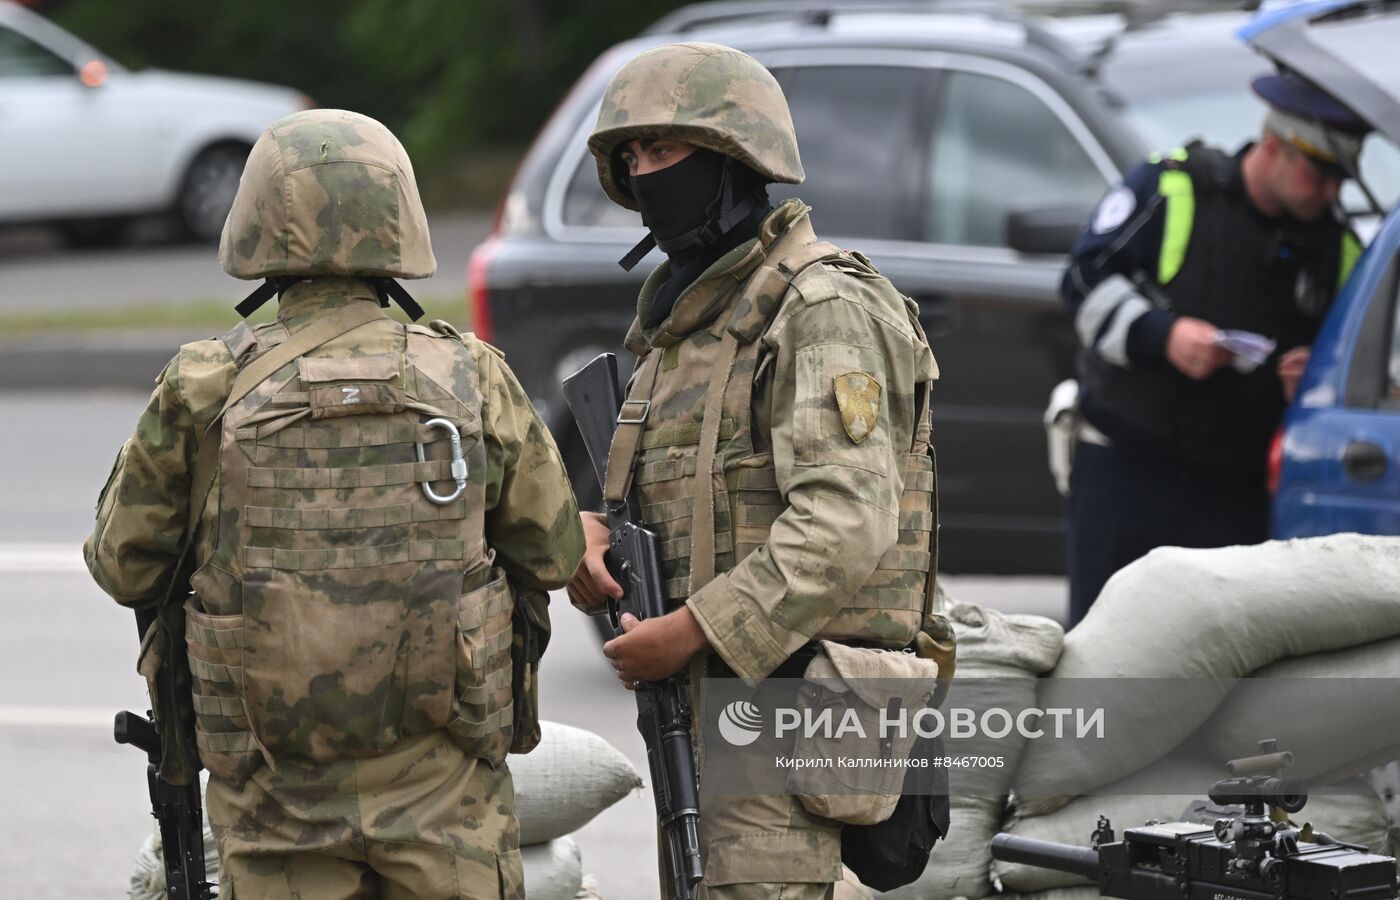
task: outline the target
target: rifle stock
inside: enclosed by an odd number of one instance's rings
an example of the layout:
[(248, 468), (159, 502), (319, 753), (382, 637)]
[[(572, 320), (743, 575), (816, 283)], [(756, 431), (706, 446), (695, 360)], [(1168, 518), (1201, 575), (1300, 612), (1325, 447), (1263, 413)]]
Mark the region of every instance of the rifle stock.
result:
[[(653, 683), (642, 683), (635, 692), (638, 711), (638, 728), (644, 738), (659, 823), (666, 838), (664, 851), (674, 900), (692, 900), (702, 876), (698, 834), (698, 786), (690, 731), (691, 719), (685, 679), (678, 675)], [(634, 496), (619, 502), (606, 502), (610, 535), (606, 566), (625, 592), (619, 604), (610, 600), (608, 612), (614, 631), (620, 634), (620, 615), (628, 612), (640, 620), (666, 614), (657, 536), (642, 522)], [(600, 485), (605, 485), (608, 456), (622, 400), (615, 355), (602, 354), (563, 382), (563, 394), (574, 416)]]

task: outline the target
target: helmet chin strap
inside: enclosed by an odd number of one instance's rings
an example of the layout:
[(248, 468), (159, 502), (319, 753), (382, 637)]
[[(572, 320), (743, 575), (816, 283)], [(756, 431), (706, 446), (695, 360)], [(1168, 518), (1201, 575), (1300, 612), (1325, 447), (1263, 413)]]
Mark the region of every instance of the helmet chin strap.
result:
[(720, 186), (716, 196), (707, 207), (706, 221), (701, 225), (674, 238), (658, 239), (651, 231), (619, 261), (620, 267), (629, 272), (656, 246), (669, 255), (689, 249), (710, 246), (749, 215), (757, 204), (758, 191), (754, 191), (735, 201), (733, 194), (733, 159), (726, 156), (721, 172)]
[[(408, 292), (395, 279), (388, 277), (372, 277), (368, 279), (375, 289), (380, 307), (387, 307), (391, 299), (400, 306), (412, 321), (418, 321), (424, 314), (424, 310)], [(291, 285), (303, 279), (289, 276), (275, 276), (268, 278), (234, 308), (240, 316), (247, 318), (275, 295), (279, 294)]]

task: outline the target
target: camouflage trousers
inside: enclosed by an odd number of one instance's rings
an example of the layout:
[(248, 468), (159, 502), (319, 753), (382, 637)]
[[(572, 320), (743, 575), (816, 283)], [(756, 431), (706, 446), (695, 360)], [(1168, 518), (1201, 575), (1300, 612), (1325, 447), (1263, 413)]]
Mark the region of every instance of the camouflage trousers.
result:
[[(840, 823), (808, 812), (793, 795), (729, 795), (705, 792), (702, 770), (700, 836), (704, 873), (699, 900), (828, 900), (845, 892), (833, 892), (843, 877), (840, 846)], [(702, 722), (700, 678), (723, 665), (708, 662), (711, 654), (703, 654), (691, 667), (691, 701), (696, 723)], [(790, 754), (791, 747), (764, 746), (772, 739), (765, 734), (751, 749), (751, 760)], [(760, 706), (791, 702), (791, 696), (767, 698), (764, 687), (754, 697)], [(705, 756), (698, 727), (694, 734), (698, 759), (703, 770)]]
[(291, 759), (279, 761), (275, 771), (264, 765), (240, 788), (211, 777), (205, 802), (221, 856), (221, 900), (342, 900), (418, 898), (429, 900), (514, 900), (525, 897), (511, 775), (504, 764), (496, 768), (464, 753), (441, 731), (406, 739), (382, 756), (317, 764)]

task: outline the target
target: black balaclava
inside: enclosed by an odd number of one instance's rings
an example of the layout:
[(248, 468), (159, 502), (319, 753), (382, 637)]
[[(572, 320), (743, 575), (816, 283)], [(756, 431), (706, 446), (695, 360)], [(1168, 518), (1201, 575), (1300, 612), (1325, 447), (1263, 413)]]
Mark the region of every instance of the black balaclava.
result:
[(654, 328), (668, 317), (678, 296), (721, 256), (758, 234), (759, 227), (771, 210), (763, 177), (736, 159), (699, 147), (682, 161), (659, 171), (629, 178), (627, 183), (650, 233), (623, 262), (625, 269), (629, 260), (635, 265), (654, 243), (666, 253), (671, 263), (670, 278), (658, 287), (643, 325)]

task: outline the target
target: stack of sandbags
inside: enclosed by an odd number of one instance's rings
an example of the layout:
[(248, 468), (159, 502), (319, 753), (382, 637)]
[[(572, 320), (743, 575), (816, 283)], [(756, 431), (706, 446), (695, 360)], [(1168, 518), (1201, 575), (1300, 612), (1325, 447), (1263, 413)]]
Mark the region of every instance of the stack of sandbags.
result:
[[(1111, 578), (1086, 618), (1067, 637), (1054, 676), (1044, 681), (1038, 704), (1043, 708), (1073, 707), (1090, 698), (1105, 711), (1106, 733), (1102, 740), (1040, 738), (1022, 755), (1015, 787), (1021, 814), (1047, 813), (1084, 794), (1138, 772), (1181, 744), (1212, 718), (1238, 680), (1286, 658), (1328, 653), (1400, 636), (1400, 539), (1338, 534), (1329, 537), (1207, 550), (1158, 548)], [(1328, 751), (1307, 766), (1310, 771), (1343, 771), (1360, 761), (1351, 741), (1323, 741), (1308, 753)], [(1280, 736), (1282, 749), (1292, 749), (1276, 727), (1246, 736), (1219, 720), (1217, 743), (1233, 757), (1254, 752), (1254, 739)], [(1335, 735), (1324, 723), (1307, 722), (1304, 726)], [(1122, 679), (1174, 679), (1151, 685)]]
[(1279, 748), (1291, 752), (1296, 762), (1287, 774), (1321, 785), (1358, 774), (1400, 757), (1400, 637), (1354, 647), (1282, 660), (1237, 683), (1225, 701), (1190, 741), (1193, 750), (1217, 761), (1252, 755), (1261, 736), (1277, 739)]
[[(568, 836), (643, 783), (627, 757), (595, 733), (549, 721), (542, 722), (542, 742), (529, 754), (508, 758), (516, 793), (526, 894), (533, 900), (570, 900), (580, 893), (583, 880), (580, 849)], [(165, 896), (165, 871), (158, 829), (137, 854), (129, 892), (129, 900), (162, 900)], [(205, 817), (206, 878), (213, 883), (218, 881), (219, 863), (216, 846)]]
[(579, 847), (566, 836), (578, 830), (606, 809), (642, 785), (642, 779), (627, 758), (599, 735), (574, 727), (545, 720), (540, 744), (529, 754), (508, 758), (514, 782), (527, 896), (531, 898), (573, 898), (581, 889), (583, 877)]
[[(950, 769), (950, 836), (936, 845), (924, 874), (915, 883), (877, 896), (902, 900), (948, 900), (953, 897), (980, 898), (993, 891), (989, 878), (991, 837), (998, 831), (1004, 814), (1009, 787), (1024, 741), (1016, 736), (997, 739), (980, 736), (946, 743), (949, 756), (1004, 757), (1002, 768)], [(955, 630), (957, 641), (957, 670), (944, 710), (1002, 705), (1019, 708), (1035, 706), (1037, 677), (1055, 666), (1065, 636), (1062, 627), (1050, 619), (1028, 615), (1009, 615), (967, 604), (942, 605)]]
[[(1191, 803), (1204, 798), (1211, 784), (1227, 775), (1221, 767), (1195, 757), (1169, 756), (1092, 796), (1079, 796), (1054, 813), (1035, 816), (1012, 815), (1004, 825), (1003, 831), (1023, 837), (1089, 848), (1100, 815), (1108, 818), (1119, 840), (1125, 829), (1142, 826), (1149, 821), (1180, 821)], [(1307, 823), (1341, 841), (1363, 845), (1375, 852), (1389, 854), (1393, 838), (1390, 823), (1379, 797), (1364, 779), (1355, 778), (1312, 795), (1304, 809), (1292, 817), (1299, 826)], [(1093, 885), (1091, 880), (1081, 876), (1022, 864), (993, 861), (992, 874), (1006, 893), (1027, 894)]]

